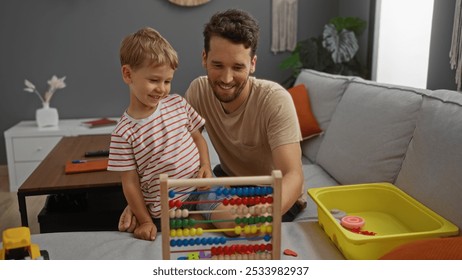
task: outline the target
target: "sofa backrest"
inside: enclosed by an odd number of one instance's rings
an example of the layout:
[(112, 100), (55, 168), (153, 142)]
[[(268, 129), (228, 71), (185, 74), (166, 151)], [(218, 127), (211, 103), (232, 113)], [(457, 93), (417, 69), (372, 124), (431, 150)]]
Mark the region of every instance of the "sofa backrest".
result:
[(418, 113), (417, 123), (400, 172), (395, 183), (399, 187), (425, 205), (452, 222), (462, 229), (462, 113), (462, 93), (445, 90), (437, 90), (424, 95), (422, 106)]
[(418, 113), (422, 104), (422, 96), (428, 91), (377, 83), (356, 78), (351, 80), (334, 113), (318, 152), (316, 162), (341, 184), (353, 184), (375, 182), (394, 182), (399, 172), (416, 125)]
[[(313, 113), (317, 120), (321, 129), (325, 132), (329, 125), (333, 114), (349, 82), (353, 78), (337, 75), (333, 75), (312, 70), (303, 69), (295, 81), (295, 85), (304, 84), (308, 92)], [(320, 136), (304, 141), (302, 145), (303, 154), (313, 162), (316, 160), (316, 155), (323, 138), (323, 133)]]

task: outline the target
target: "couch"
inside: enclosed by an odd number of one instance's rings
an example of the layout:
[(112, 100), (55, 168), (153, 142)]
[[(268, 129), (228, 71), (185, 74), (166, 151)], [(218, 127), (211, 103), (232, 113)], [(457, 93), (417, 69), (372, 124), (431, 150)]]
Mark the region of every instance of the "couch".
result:
[[(301, 142), (305, 193), (310, 188), (378, 182), (386, 182), (394, 184), (406, 193), (454, 224), (462, 229), (462, 212), (460, 207), (462, 198), (462, 93), (446, 90), (428, 90), (378, 83), (355, 77), (338, 76), (305, 69), (301, 71), (294, 85), (305, 84), (312, 112), (322, 133)], [(297, 217), (295, 221), (317, 220), (317, 205), (308, 197), (307, 208)]]

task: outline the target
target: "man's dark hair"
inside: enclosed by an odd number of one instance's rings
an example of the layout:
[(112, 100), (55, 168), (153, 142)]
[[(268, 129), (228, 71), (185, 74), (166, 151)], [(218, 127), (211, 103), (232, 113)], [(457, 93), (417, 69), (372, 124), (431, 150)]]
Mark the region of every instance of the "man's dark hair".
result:
[(204, 48), (206, 53), (208, 54), (210, 47), (210, 40), (212, 36), (218, 36), (229, 40), (235, 43), (241, 43), (247, 48), (251, 48), (251, 57), (254, 57), (257, 47), (259, 36), (259, 26), (256, 20), (248, 13), (244, 11), (236, 9), (230, 9), (223, 12), (219, 12), (214, 14), (204, 28), (203, 34), (204, 38)]

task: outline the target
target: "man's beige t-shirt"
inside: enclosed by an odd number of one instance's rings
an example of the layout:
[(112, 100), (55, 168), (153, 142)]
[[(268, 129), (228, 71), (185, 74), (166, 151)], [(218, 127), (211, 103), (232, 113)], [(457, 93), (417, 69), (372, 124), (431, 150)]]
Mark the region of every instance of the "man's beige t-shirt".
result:
[(252, 77), (248, 78), (251, 85), (251, 92), (245, 103), (234, 112), (227, 114), (213, 92), (207, 77), (203, 76), (196, 79), (192, 82), (186, 93), (186, 99), (191, 105), (206, 121), (205, 128), (219, 157), (222, 168), (229, 176), (245, 176), (270, 175), (274, 167), (272, 156), (272, 150), (281, 145), (293, 143), (299, 143), (302, 139), (295, 109), (291, 96), (284, 88), (277, 83)]

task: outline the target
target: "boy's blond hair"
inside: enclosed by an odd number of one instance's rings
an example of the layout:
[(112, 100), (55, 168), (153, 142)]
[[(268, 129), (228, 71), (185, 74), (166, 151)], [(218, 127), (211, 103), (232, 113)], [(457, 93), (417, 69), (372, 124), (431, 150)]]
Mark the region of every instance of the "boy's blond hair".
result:
[(140, 67), (150, 65), (169, 65), (172, 69), (176, 70), (179, 62), (177, 53), (170, 44), (159, 32), (154, 29), (149, 27), (145, 27), (128, 36), (122, 41), (120, 49), (120, 59), (121, 65), (128, 65), (135, 70)]

